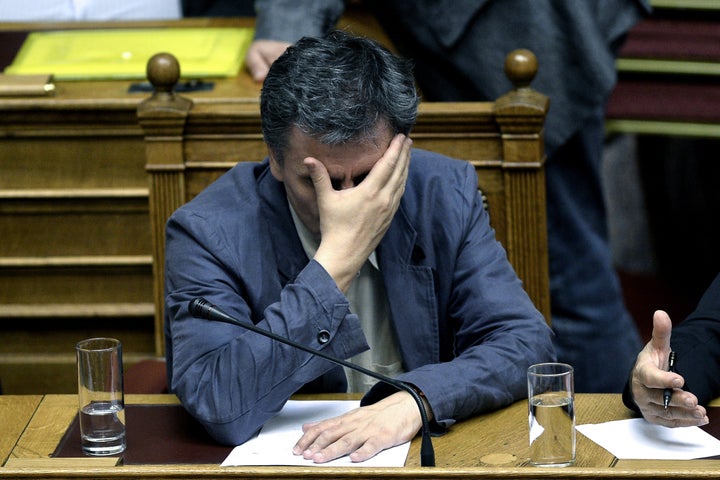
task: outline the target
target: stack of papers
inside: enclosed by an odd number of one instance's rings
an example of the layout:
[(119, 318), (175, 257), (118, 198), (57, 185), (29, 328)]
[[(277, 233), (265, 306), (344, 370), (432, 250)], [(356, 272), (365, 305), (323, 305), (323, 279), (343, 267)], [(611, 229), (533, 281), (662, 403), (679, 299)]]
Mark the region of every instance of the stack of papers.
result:
[(160, 28), (152, 29), (143, 28), (139, 29), (114, 29), (34, 32), (29, 35), (18, 52), (12, 64), (5, 69), (6, 74), (51, 74), (57, 80), (141, 79), (145, 79), (147, 61), (155, 54), (164, 52), (173, 54), (179, 60), (182, 78), (228, 77), (236, 75), (242, 66), (245, 54), (253, 37), (253, 28)]

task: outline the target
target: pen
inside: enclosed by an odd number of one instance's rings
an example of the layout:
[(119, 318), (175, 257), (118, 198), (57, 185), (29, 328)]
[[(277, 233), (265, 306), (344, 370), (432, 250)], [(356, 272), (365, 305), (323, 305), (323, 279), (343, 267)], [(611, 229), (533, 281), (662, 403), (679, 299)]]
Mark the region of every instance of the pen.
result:
[[(669, 403), (672, 395), (673, 389), (671, 388), (665, 388), (663, 394), (663, 401), (664, 407), (666, 410), (669, 406)], [(668, 366), (668, 372), (675, 372), (675, 368), (676, 353), (672, 350), (669, 355)]]

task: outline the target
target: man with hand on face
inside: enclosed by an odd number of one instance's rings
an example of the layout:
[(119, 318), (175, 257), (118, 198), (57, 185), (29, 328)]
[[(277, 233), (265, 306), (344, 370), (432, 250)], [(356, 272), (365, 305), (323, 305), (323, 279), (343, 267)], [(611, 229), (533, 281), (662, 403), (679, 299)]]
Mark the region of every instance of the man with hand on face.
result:
[(471, 164), (413, 148), (409, 135), (416, 119), (418, 98), (410, 64), (369, 40), (334, 31), (323, 38), (303, 38), (285, 52), (270, 68), (261, 93), (262, 127), (270, 158), (261, 163), (241, 163), (172, 215), (167, 227), (166, 330), (169, 385), (185, 406), (219, 442), (236, 445), (247, 440), (297, 392), (365, 392), (360, 409), (307, 426), (293, 451), (319, 464), (347, 454), (354, 461), (362, 461), (385, 449), (412, 439), (421, 427), (421, 415), (411, 395), (337, 366), (325, 360), (233, 325), (192, 318), (187, 303), (200, 295), (233, 316), (307, 346), (413, 385), (424, 399), (435, 428), (443, 429), (457, 420), (503, 406), (526, 396), (526, 370), (529, 365), (555, 359), (550, 330), (528, 297), (491, 228), (478, 191), (476, 174)]
[[(672, 427), (705, 425), (709, 422), (704, 405), (720, 395), (720, 273), (703, 296), (694, 312), (673, 329), (672, 321), (666, 312), (659, 310), (654, 313), (652, 339), (639, 354), (623, 395), (625, 405), (639, 413), (649, 422)], [(676, 354), (675, 372), (668, 372), (668, 361), (671, 350)], [(665, 409), (664, 394), (667, 388), (671, 393), (669, 405)]]

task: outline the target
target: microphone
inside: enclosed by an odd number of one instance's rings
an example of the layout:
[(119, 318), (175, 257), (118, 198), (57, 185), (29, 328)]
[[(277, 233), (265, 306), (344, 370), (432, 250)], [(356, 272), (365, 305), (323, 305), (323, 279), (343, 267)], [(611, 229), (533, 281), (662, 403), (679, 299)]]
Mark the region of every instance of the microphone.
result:
[(250, 322), (244, 322), (231, 316), (202, 297), (198, 297), (189, 302), (188, 309), (191, 315), (197, 318), (222, 322), (236, 325), (282, 343), (322, 358), (336, 364), (362, 373), (406, 392), (412, 396), (416, 403), (420, 412), (422, 422), (421, 461), (421, 466), (435, 466), (435, 456), (430, 434), (429, 422), (423, 401), (417, 391), (407, 383), (399, 381), (360, 366), (298, 343), (287, 338), (258, 327)]

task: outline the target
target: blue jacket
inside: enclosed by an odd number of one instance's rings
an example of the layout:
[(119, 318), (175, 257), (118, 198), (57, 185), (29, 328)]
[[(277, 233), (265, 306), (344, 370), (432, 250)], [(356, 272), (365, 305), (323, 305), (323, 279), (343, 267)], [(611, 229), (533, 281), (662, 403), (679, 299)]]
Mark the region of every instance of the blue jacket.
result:
[[(348, 301), (319, 263), (308, 259), (294, 228), (283, 185), (273, 178), (266, 163), (241, 163), (173, 214), (167, 225), (166, 302), (165, 321), (169, 385), (192, 415), (221, 443), (240, 444), (252, 436), (296, 391), (346, 391), (344, 371), (331, 363), (230, 324), (195, 319), (188, 314), (188, 301), (201, 295), (233, 316), (345, 360), (369, 348), (356, 315), (349, 310)], [(477, 190), (477, 175), (470, 164), (414, 149), (404, 197), (386, 235), (377, 248), (377, 258), (386, 288), (394, 327), (406, 372), (398, 378), (415, 385), (427, 396), (436, 420), (443, 426), (483, 411), (495, 409), (526, 396), (526, 368), (531, 364), (555, 359), (550, 330), (523, 289), (492, 229)], [(364, 403), (374, 402), (391, 392), (379, 384), (366, 395)], [(322, 331), (330, 332), (330, 340), (324, 344), (320, 339)]]

